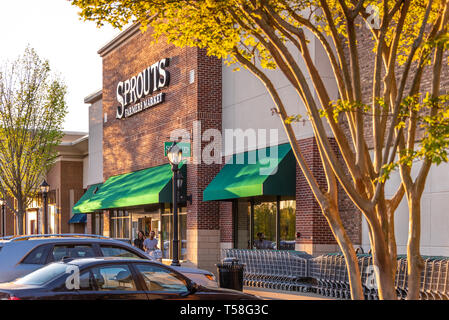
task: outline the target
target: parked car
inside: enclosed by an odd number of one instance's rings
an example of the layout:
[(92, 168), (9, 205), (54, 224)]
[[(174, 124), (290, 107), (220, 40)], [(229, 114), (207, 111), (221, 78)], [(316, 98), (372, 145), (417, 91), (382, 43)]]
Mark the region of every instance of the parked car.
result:
[(75, 259), (67, 258), (60, 262), (52, 263), (13, 282), (0, 284), (0, 300), (16, 300), (33, 299), (56, 300), (97, 300), (101, 299), (116, 300), (129, 299), (148, 300), (169, 299), (202, 300), (260, 300), (257, 296), (243, 293), (235, 290), (206, 287), (196, 283), (173, 268), (154, 261), (140, 259), (118, 258), (93, 258)]
[[(125, 242), (101, 236), (92, 235), (70, 234), (60, 234), (58, 235), (45, 235), (23, 236), (3, 238), (0, 241), (0, 283), (9, 282), (26, 275), (50, 263), (59, 261), (64, 258), (117, 257), (152, 260), (151, 256), (139, 249)], [(218, 287), (214, 274), (205, 270), (180, 267), (175, 267), (180, 272), (200, 284)]]

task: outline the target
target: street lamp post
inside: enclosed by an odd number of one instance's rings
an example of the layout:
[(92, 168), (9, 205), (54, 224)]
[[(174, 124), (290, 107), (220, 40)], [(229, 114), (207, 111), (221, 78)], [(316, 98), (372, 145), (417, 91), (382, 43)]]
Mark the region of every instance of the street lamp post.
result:
[(40, 186), (43, 197), (43, 204), (44, 214), (43, 218), (44, 226), (44, 234), (48, 234), (48, 194), (50, 187), (46, 181), (44, 180)]
[(172, 167), (173, 175), (172, 189), (173, 217), (173, 249), (172, 266), (180, 266), (179, 259), (179, 241), (178, 218), (178, 189), (179, 165), (182, 160), (182, 150), (175, 141), (172, 146), (168, 149), (167, 156), (170, 163)]
[(6, 235), (6, 221), (5, 206), (5, 202), (4, 198), (1, 198), (0, 201), (2, 217), (2, 237), (5, 237)]

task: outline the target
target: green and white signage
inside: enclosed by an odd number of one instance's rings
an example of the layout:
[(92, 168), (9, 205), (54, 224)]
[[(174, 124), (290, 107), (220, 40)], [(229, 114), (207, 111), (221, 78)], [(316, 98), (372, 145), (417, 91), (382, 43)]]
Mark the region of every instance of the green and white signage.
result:
[[(191, 156), (191, 148), (190, 143), (177, 143), (177, 144), (182, 150), (182, 154), (184, 158), (192, 157)], [(167, 156), (167, 153), (169, 149), (173, 144), (173, 142), (165, 142), (164, 145), (164, 156)]]

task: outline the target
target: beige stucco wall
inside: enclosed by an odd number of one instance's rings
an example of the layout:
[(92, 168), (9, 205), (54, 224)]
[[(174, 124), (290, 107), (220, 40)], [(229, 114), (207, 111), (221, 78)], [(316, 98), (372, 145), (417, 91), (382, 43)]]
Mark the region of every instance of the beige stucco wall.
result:
[(87, 185), (90, 185), (103, 182), (103, 118), (102, 101), (101, 99), (89, 106), (89, 146), (88, 169)]
[[(223, 106), (222, 125), (223, 129), (240, 129), (244, 130), (251, 129), (277, 129), (279, 133), (279, 144), (288, 142), (284, 129), (278, 115), (273, 115), (271, 110), (275, 106), (267, 90), (260, 80), (243, 68), (238, 71), (233, 71), (238, 65), (228, 66), (223, 63)], [(305, 107), (291, 84), (281, 71), (275, 70), (266, 70), (266, 73), (277, 89), (289, 115), (301, 114), (306, 121), (293, 124), (297, 139), (304, 139), (313, 136), (312, 128), (307, 118)], [(320, 72), (331, 99), (336, 99), (338, 95), (337, 87), (330, 64), (323, 58), (326, 54), (318, 40), (312, 40), (309, 45), (310, 51), (316, 65)], [(234, 152), (240, 152), (264, 146), (259, 143), (247, 143), (243, 149), (234, 148)], [(304, 71), (306, 69), (298, 51), (290, 46), (292, 52), (297, 59), (299, 65)], [(226, 137), (223, 136), (223, 149), (224, 155), (230, 155), (225, 150)], [(309, 80), (310, 86), (313, 91), (308, 73), (304, 72), (306, 79)]]
[[(449, 216), (448, 212), (449, 204), (449, 164), (444, 163), (438, 166), (433, 166), (430, 171), (422, 198), (421, 205), (421, 254), (426, 255), (436, 255), (449, 256)], [(408, 205), (405, 195), (395, 214), (395, 234), (397, 242), (399, 254), (405, 254), (408, 235)], [(398, 171), (391, 175), (390, 179), (387, 183), (385, 192), (387, 197), (391, 197), (397, 189), (400, 184), (400, 177)], [(362, 242), (364, 250), (369, 250), (369, 244), (368, 227), (365, 219), (363, 220), (362, 229)], [(414, 163), (412, 174), (413, 178), (415, 178), (420, 167), (421, 163)]]

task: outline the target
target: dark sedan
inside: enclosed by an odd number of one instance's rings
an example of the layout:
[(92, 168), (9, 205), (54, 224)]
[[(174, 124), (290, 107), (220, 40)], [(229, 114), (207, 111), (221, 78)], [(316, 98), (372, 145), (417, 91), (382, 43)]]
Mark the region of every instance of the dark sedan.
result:
[(44, 299), (49, 300), (119, 300), (125, 299), (150, 300), (166, 299), (189, 300), (259, 300), (256, 296), (233, 290), (206, 287), (197, 284), (172, 268), (155, 262), (143, 260), (110, 258), (92, 258), (88, 259), (66, 259), (60, 262), (50, 264), (28, 275), (13, 282), (0, 284), (0, 300)]

